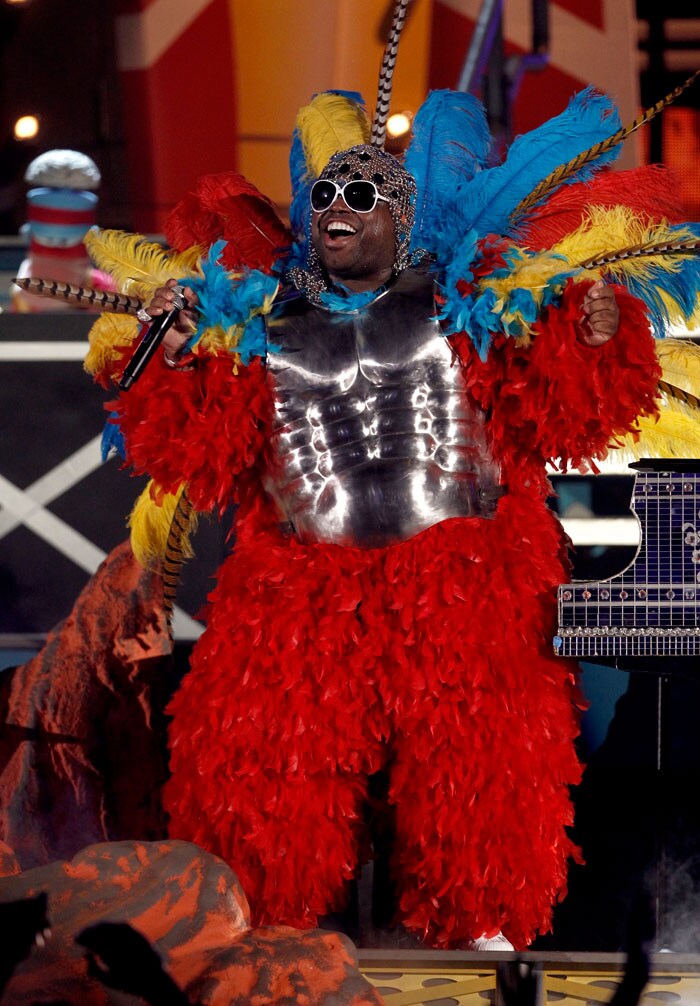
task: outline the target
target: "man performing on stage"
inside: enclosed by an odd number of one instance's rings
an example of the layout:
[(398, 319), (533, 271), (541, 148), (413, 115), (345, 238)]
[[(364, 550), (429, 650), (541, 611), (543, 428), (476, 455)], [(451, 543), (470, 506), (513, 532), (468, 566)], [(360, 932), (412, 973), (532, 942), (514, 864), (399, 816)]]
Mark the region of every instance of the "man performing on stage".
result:
[[(222, 276), (182, 281), (190, 305), (164, 339), (164, 351), (115, 405), (131, 465), (155, 479), (155, 497), (186, 485), (189, 498), (200, 512), (237, 502), (234, 550), (219, 572), (205, 632), (195, 647), (190, 670), (169, 707), (172, 776), (165, 790), (172, 836), (196, 842), (233, 864), (259, 922), (309, 927), (344, 903), (347, 882), (357, 871), (368, 779), (386, 771), (396, 823), (394, 862), (398, 921), (435, 947), (481, 947), (525, 946), (550, 924), (552, 904), (565, 892), (567, 859), (577, 854), (565, 830), (573, 821), (569, 789), (581, 775), (573, 743), (578, 731), (575, 667), (551, 654), (556, 587), (568, 577), (565, 536), (547, 504), (546, 459), (579, 465), (654, 410), (658, 368), (644, 306), (622, 288), (565, 277), (520, 339), (493, 325), (487, 353), (451, 322), (449, 283), (423, 258), (408, 255), (417, 183), (397, 160), (376, 147), (361, 144), (333, 156), (311, 189), (309, 256), (286, 269), (258, 301), (234, 359), (224, 346), (201, 353), (192, 325), (209, 311)], [(482, 241), (459, 282), (461, 304), (513, 260), (512, 244), (493, 235)], [(152, 318), (173, 307), (172, 284), (159, 288), (147, 309)], [(242, 289), (268, 274), (252, 273), (229, 283)], [(127, 351), (110, 361), (110, 374), (119, 377)]]
[[(170, 778), (164, 791), (172, 836), (192, 841), (228, 861), (238, 874), (257, 922), (309, 927), (341, 907), (364, 854), (363, 817), (373, 776), (383, 774), (396, 824), (392, 864), (398, 922), (433, 946), (447, 948), (522, 948), (550, 926), (552, 905), (565, 894), (572, 811), (569, 787), (579, 781), (576, 666), (552, 655), (557, 586), (569, 577), (564, 533), (547, 505), (546, 461), (576, 468), (590, 463), (657, 409), (659, 367), (652, 333), (693, 312), (700, 281), (694, 256), (666, 254), (698, 241), (692, 226), (679, 224), (663, 169), (606, 173), (624, 138), (664, 105), (623, 129), (611, 99), (588, 88), (557, 116), (513, 143), (501, 165), (490, 166), (490, 138), (483, 106), (468, 93), (433, 92), (416, 115), (404, 165), (382, 149), (390, 89), (384, 72), (372, 128), (357, 95), (322, 93), (300, 112), (292, 146), (292, 239), (265, 198), (241, 176), (209, 176), (175, 213), (169, 237), (178, 255), (106, 235), (89, 246), (103, 270), (121, 269), (122, 287), (146, 300), (146, 323), (172, 309), (176, 279), (188, 300), (148, 367), (111, 405), (132, 467), (153, 480), (132, 518), (132, 541), (145, 562), (163, 554), (163, 533), (185, 498), (197, 512), (221, 511), (235, 501), (235, 549), (222, 565), (189, 670), (169, 707)], [(121, 383), (136, 335), (132, 318), (96, 323), (89, 365), (100, 380)], [(405, 2), (400, 0), (384, 63), (391, 71)]]

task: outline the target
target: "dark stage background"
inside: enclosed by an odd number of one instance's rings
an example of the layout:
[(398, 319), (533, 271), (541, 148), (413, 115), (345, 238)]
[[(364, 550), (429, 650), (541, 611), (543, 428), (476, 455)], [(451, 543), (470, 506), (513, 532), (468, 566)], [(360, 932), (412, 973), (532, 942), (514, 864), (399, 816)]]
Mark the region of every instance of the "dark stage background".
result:
[[(5, 431), (0, 439), (0, 642), (16, 647), (23, 640), (32, 645), (66, 616), (101, 558), (129, 536), (126, 521), (133, 504), (148, 480), (130, 475), (116, 455), (101, 462), (99, 441), (107, 415), (104, 406), (110, 396), (84, 372), (82, 361), (93, 316), (77, 313), (42, 315), (0, 314), (0, 373)], [(225, 554), (227, 522), (203, 519), (194, 540), (198, 560), (184, 567), (177, 603), (182, 612), (195, 617), (205, 602), (212, 574)], [(178, 637), (184, 644), (196, 637), (197, 626), (183, 617)]]

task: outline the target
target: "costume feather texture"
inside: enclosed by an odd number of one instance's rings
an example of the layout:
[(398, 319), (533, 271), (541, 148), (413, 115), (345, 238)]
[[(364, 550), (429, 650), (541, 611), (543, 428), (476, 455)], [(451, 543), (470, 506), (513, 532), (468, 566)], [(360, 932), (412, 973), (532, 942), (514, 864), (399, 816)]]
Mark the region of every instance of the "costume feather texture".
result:
[(164, 606), (167, 614), (169, 628), (172, 636), (172, 617), (182, 565), (186, 559), (193, 557), (193, 551), (191, 545), (191, 535), (196, 528), (197, 515), (187, 494), (186, 487), (183, 486), (178, 498), (167, 539), (161, 567), (162, 571)]
[(683, 239), (670, 238), (666, 240), (641, 243), (622, 249), (596, 256), (582, 263), (582, 268), (598, 268), (605, 267), (608, 271), (626, 259), (646, 258), (670, 255), (687, 255), (700, 253), (700, 238), (695, 237)]
[[(646, 304), (652, 326), (658, 337), (667, 334), (672, 323), (686, 323), (693, 316), (700, 288), (700, 255), (678, 253), (687, 242), (694, 247), (700, 236), (700, 227), (650, 223), (648, 217), (639, 217), (623, 206), (610, 207), (590, 207), (588, 216), (580, 227), (548, 250), (535, 253), (506, 242), (492, 245), (499, 255), (494, 259), (489, 240), (476, 243), (473, 230), (452, 252), (452, 257), (442, 276), (443, 305), (441, 315), (449, 332), (467, 332), (484, 360), (496, 332), (500, 331), (513, 338), (530, 337), (541, 309), (558, 302), (567, 283), (596, 280), (603, 274), (609, 281), (622, 284)], [(635, 250), (644, 245), (648, 254), (608, 254), (611, 248), (625, 249), (631, 245)], [(605, 259), (589, 266), (587, 260), (597, 260), (603, 254)], [(479, 277), (471, 287), (466, 287), (475, 274)]]
[[(292, 230), (297, 239), (303, 239), (307, 234), (310, 206), (310, 188), (333, 153), (368, 141), (370, 127), (362, 96), (357, 92), (337, 90), (330, 90), (314, 97), (309, 105), (299, 111), (309, 110), (303, 117), (303, 129), (298, 120), (293, 135), (289, 159), (292, 199), (289, 213)], [(310, 151), (318, 149), (318, 160), (337, 142), (343, 144), (334, 148), (319, 168), (314, 157), (313, 165), (308, 158), (307, 145)], [(326, 138), (314, 140), (313, 135)]]
[(394, 10), (393, 17), (384, 52), (379, 76), (377, 100), (371, 130), (371, 144), (376, 147), (383, 148), (385, 143), (387, 123), (393, 86), (393, 77), (395, 69), (399, 42), (406, 20), (409, 0), (396, 0)]
[(413, 125), (413, 134), (405, 156), (405, 167), (414, 177), (418, 187), (412, 243), (413, 247), (426, 246), (438, 252), (439, 234), (442, 229), (446, 195), (454, 192), (461, 183), (471, 181), (477, 172), (485, 166), (491, 140), (484, 107), (480, 101), (470, 94), (448, 90), (432, 91), (416, 113)]
[(329, 91), (317, 94), (310, 103), (299, 110), (296, 122), (296, 127), (301, 142), (308, 175), (317, 178), (335, 152), (368, 142), (370, 125), (364, 108), (358, 101), (338, 92)]
[(662, 374), (659, 384), (658, 415), (639, 417), (632, 432), (616, 441), (615, 449), (618, 455), (630, 460), (638, 460), (643, 457), (692, 458), (700, 457), (700, 347), (688, 339), (667, 338), (656, 341), (655, 348)]
[[(509, 149), (504, 164), (484, 170), (458, 186), (443, 234), (448, 245), (453, 245), (470, 229), (480, 238), (490, 233), (506, 234), (512, 214), (518, 205), (553, 168), (590, 147), (591, 143), (608, 137), (618, 129), (620, 119), (614, 105), (609, 97), (588, 88), (575, 96), (564, 111), (528, 133), (517, 138)], [(618, 156), (620, 150), (614, 147), (592, 164), (587, 164), (571, 181), (582, 181)]]
[(138, 337), (139, 327), (137, 320), (133, 317), (105, 313), (96, 319), (89, 332), (89, 349), (84, 362), (84, 368), (90, 374), (102, 380), (108, 380), (118, 369), (120, 373), (123, 366), (123, 351)]
[(228, 269), (255, 268), (270, 270), (281, 249), (290, 243), (291, 235), (280, 219), (273, 203), (243, 176), (234, 172), (205, 175), (198, 180), (193, 190), (182, 199), (169, 214), (164, 225), (165, 238), (173, 248), (184, 249), (194, 246), (207, 247), (222, 239), (226, 241), (225, 264)]
[(291, 187), (291, 200), (289, 214), (290, 224), (293, 236), (297, 241), (306, 239), (309, 225), (310, 191), (312, 181), (306, 161), (299, 131), (295, 128), (290, 149), (289, 162), (289, 168)]
[(521, 201), (514, 210), (512, 215), (514, 222), (531, 207), (535, 205), (556, 187), (569, 180), (573, 176), (581, 177), (581, 171), (594, 163), (601, 164), (601, 157), (607, 162), (612, 151), (620, 146), (631, 134), (651, 120), (685, 91), (700, 74), (700, 70), (646, 111), (629, 125), (622, 126), (612, 135), (596, 143), (587, 150), (582, 151), (567, 162), (562, 162), (527, 195)]
[[(144, 568), (150, 568), (163, 560), (177, 506), (185, 490), (184, 483), (173, 493), (166, 493), (151, 479), (136, 501), (128, 521), (131, 534), (131, 545), (135, 556)], [(192, 516), (181, 536), (180, 547), (184, 558), (190, 558), (194, 555), (190, 542), (190, 536), (197, 527), (197, 514), (192, 512)]]
[(687, 322), (694, 312), (700, 290), (700, 258), (694, 250), (700, 239), (700, 225), (675, 225), (650, 223), (648, 218), (638, 216), (621, 206), (606, 209), (594, 206), (589, 209), (589, 218), (576, 232), (554, 246), (551, 252), (562, 254), (575, 266), (583, 270), (600, 272), (610, 281), (624, 284), (636, 296), (643, 300), (647, 306), (652, 327), (659, 338), (667, 333), (671, 324)]
[(33, 277), (19, 277), (11, 279), (13, 283), (34, 295), (64, 300), (71, 304), (82, 307), (96, 308), (102, 311), (126, 314), (136, 314), (144, 305), (140, 299), (86, 286), (78, 286), (53, 279)]
[(101, 456), (103, 463), (114, 453), (123, 460), (126, 460), (126, 446), (118, 424), (118, 417), (116, 413), (112, 412), (103, 429), (101, 440)]
[(574, 182), (568, 185), (562, 185), (518, 223), (510, 233), (518, 243), (536, 250), (549, 248), (579, 227), (588, 214), (589, 206), (594, 205), (608, 208), (621, 204), (641, 216), (677, 223), (686, 219), (678, 199), (679, 187), (670, 168), (657, 164), (624, 171), (602, 171), (585, 182)]
[(658, 420), (648, 417), (642, 417), (638, 420), (636, 429), (618, 442), (615, 447), (618, 456), (628, 460), (638, 460), (645, 457), (694, 459), (700, 456), (700, 410), (675, 402), (671, 405), (663, 395)]
[(247, 270), (238, 274), (228, 271), (223, 264), (225, 242), (219, 241), (212, 246), (208, 256), (200, 262), (200, 276), (190, 279), (189, 284), (198, 297), (200, 318), (196, 331), (188, 343), (188, 348), (197, 354), (225, 351), (235, 354), (236, 359), (247, 365), (253, 356), (264, 357), (267, 347), (262, 315), (269, 311), (278, 288), (278, 279), (258, 270)]
[(687, 339), (668, 338), (656, 342), (656, 350), (662, 369), (662, 379), (668, 389), (679, 389), (690, 394), (700, 400), (700, 346)]
[(85, 244), (88, 252), (99, 268), (110, 274), (123, 293), (149, 300), (156, 288), (165, 284), (168, 279), (186, 276), (194, 272), (200, 252), (199, 247), (192, 247), (183, 252), (169, 252), (156, 242), (147, 241), (145, 237), (115, 230), (102, 230), (95, 228), (89, 231), (85, 238)]

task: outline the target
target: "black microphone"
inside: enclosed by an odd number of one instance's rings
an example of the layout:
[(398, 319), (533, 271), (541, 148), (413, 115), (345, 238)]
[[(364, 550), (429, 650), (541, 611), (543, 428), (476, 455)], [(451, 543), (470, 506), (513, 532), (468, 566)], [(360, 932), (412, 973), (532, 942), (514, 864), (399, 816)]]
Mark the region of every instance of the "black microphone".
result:
[(165, 334), (175, 322), (180, 311), (187, 307), (187, 301), (184, 295), (184, 286), (177, 285), (172, 288), (175, 293), (172, 309), (156, 317), (145, 330), (139, 343), (128, 361), (118, 385), (120, 390), (127, 391), (139, 377), (159, 346)]

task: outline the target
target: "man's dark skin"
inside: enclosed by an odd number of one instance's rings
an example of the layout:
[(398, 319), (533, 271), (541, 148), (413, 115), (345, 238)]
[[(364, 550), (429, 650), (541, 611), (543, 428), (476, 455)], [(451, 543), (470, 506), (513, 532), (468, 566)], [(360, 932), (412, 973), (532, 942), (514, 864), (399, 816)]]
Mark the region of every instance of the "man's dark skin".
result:
[[(312, 213), (312, 240), (317, 253), (332, 282), (342, 284), (353, 293), (377, 289), (391, 278), (396, 254), (394, 224), (387, 202), (379, 201), (372, 212), (357, 214), (348, 207), (340, 195), (326, 211)], [(583, 302), (584, 315), (578, 329), (578, 340), (591, 348), (602, 345), (615, 335), (619, 324), (619, 313), (613, 289), (599, 280), (588, 290)], [(164, 353), (175, 362), (195, 327), (197, 299), (192, 290), (186, 287), (184, 294), (190, 306), (189, 310), (180, 312), (177, 322), (163, 338)], [(173, 308), (175, 279), (157, 290), (147, 310), (151, 318)]]
[[(392, 274), (396, 254), (394, 225), (387, 202), (378, 202), (374, 210), (369, 213), (358, 214), (350, 210), (340, 196), (325, 212), (312, 214), (312, 240), (318, 255), (333, 282), (340, 283), (353, 292), (363, 292), (377, 289), (388, 281)], [(348, 227), (352, 228), (355, 233), (349, 233)]]

